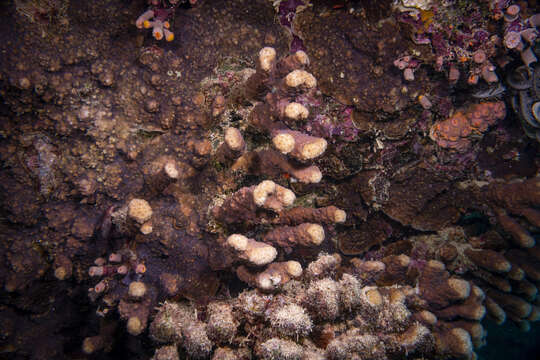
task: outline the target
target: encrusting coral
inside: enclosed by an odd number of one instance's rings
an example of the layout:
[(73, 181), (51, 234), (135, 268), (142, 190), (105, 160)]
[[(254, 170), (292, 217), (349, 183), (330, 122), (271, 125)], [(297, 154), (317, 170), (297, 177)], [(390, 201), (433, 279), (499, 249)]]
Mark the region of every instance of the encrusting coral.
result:
[(430, 138), (443, 148), (447, 148), (454, 149), (460, 152), (466, 151), (470, 146), (472, 137), (476, 135), (481, 135), (487, 130), (489, 126), (494, 125), (496, 121), (504, 118), (506, 114), (504, 102), (487, 102), (473, 105), (469, 108), (463, 111), (459, 111), (444, 121), (436, 123), (431, 127), (430, 134)]

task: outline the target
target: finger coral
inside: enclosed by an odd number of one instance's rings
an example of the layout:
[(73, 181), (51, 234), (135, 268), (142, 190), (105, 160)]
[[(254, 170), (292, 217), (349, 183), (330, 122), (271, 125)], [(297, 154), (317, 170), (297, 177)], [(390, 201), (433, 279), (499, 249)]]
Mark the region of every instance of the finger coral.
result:
[[(468, 238), (460, 227), (444, 229), (434, 236), (427, 235), (409, 238), (413, 245), (411, 252), (418, 259), (433, 258), (440, 259), (441, 262), (430, 260), (426, 265), (431, 271), (422, 273), (419, 283), (420, 287), (428, 274), (446, 283), (438, 285), (435, 297), (426, 292), (422, 297), (438, 307), (446, 307), (441, 309), (431, 309), (438, 318), (455, 321), (461, 319), (468, 321), (478, 321), (486, 314), (498, 323), (503, 323), (507, 318), (525, 330), (530, 321), (537, 321), (534, 302), (536, 298), (537, 290), (534, 283), (539, 278), (537, 271), (538, 265), (534, 255), (523, 250), (511, 249), (504, 252), (499, 250), (495, 239), (501, 237), (494, 232), (487, 233), (478, 238)], [(451, 272), (465, 276), (473, 282), (474, 286), (463, 280), (449, 278), (433, 273), (435, 263), (441, 269), (437, 272), (445, 273), (444, 268)], [(480, 330), (466, 328), (476, 344), (481, 343), (481, 336), (475, 335)], [(448, 302), (451, 298), (464, 300), (456, 304), (448, 306), (452, 301)], [(445, 293), (444, 298), (438, 298)]]
[[(334, 275), (317, 280), (301, 277), (290, 282), (274, 294), (265, 294), (252, 290), (242, 292), (238, 297), (212, 302), (204, 307), (209, 315), (202, 321), (196, 319), (194, 306), (184, 303), (166, 302), (159, 310), (150, 327), (152, 336), (161, 343), (178, 345), (192, 358), (214, 354), (214, 359), (238, 359), (241, 354), (249, 354), (264, 359), (349, 359), (353, 356), (368, 357), (373, 356), (398, 358), (402, 356), (414, 354), (436, 359), (462, 358), (469, 359), (473, 357), (473, 342), (483, 340), (484, 332), (477, 320), (462, 320), (445, 317), (442, 321), (427, 309), (435, 309), (433, 297), (424, 292), (417, 293), (411, 286), (395, 285), (388, 287), (371, 284), (346, 273), (334, 281)], [(436, 297), (446, 304), (469, 304), (462, 299), (470, 299), (471, 304), (484, 296), (482, 292), (463, 279), (463, 286), (458, 282)], [(430, 273), (429, 285), (420, 285), (424, 289), (429, 288), (436, 294), (432, 276), (443, 275), (442, 283), (448, 280), (444, 267), (434, 263), (426, 273)], [(267, 328), (253, 339), (245, 336), (262, 324)], [(219, 347), (210, 342), (208, 336), (219, 342)], [(215, 337), (215, 331), (229, 335)], [(193, 332), (195, 328), (201, 329), (196, 337)], [(309, 269), (317, 265), (310, 263)], [(227, 321), (217, 320), (226, 317)]]

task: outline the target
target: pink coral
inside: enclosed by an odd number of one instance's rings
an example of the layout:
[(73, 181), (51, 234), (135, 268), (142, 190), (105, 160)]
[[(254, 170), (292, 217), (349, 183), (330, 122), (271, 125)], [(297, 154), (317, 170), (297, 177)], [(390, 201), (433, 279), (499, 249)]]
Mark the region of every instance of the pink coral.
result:
[(498, 120), (504, 118), (506, 114), (505, 104), (501, 101), (495, 102), (487, 102), (473, 105), (464, 111), (459, 111), (449, 118), (441, 122), (436, 123), (431, 127), (430, 134), (430, 138), (443, 148), (449, 148), (461, 151), (467, 150), (471, 142), (471, 135), (481, 135), (492, 125)]

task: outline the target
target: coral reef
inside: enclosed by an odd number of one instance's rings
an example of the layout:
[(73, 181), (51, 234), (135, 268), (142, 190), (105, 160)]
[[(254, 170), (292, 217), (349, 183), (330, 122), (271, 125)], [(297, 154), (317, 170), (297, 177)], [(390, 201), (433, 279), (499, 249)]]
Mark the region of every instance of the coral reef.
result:
[(3, 236), (0, 245), (1, 356), (16, 359), (84, 358), (189, 359), (401, 359), (405, 358), (472, 359), (486, 342), (485, 318), (527, 330), (539, 319), (540, 258), (536, 242), (539, 227), (538, 134), (538, 18), (530, 4), (505, 1), (468, 2), (418, 1), (343, 2), (284, 0), (192, 1), (20, 1), (0, 3), (4, 21), (0, 26), (0, 160), (0, 226)]

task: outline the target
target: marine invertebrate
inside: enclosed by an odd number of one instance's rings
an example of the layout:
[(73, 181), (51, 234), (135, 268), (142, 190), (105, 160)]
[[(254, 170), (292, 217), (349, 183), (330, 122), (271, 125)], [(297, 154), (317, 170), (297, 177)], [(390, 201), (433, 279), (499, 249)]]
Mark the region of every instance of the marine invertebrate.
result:
[[(529, 253), (525, 250), (511, 249), (505, 252), (501, 251), (504, 240), (498, 233), (491, 231), (478, 237), (468, 238), (460, 227), (445, 228), (436, 235), (425, 235), (409, 238), (412, 245), (411, 253), (418, 259), (435, 258), (445, 263), (448, 270), (461, 276), (468, 278), (485, 293), (485, 312), (498, 323), (502, 324), (508, 319), (517, 324), (521, 329), (526, 330), (529, 326), (529, 321), (538, 321), (536, 306), (530, 303), (536, 298), (537, 291), (533, 283), (538, 276), (536, 266), (537, 261), (534, 256), (535, 250)], [(468, 319), (477, 318), (481, 310), (478, 306), (464, 305), (460, 307), (453, 307), (451, 311), (454, 315)], [(470, 333), (474, 343), (481, 344), (482, 338)], [(449, 311), (435, 312), (440, 318), (449, 316)]]
[[(147, 0), (150, 5), (148, 10), (143, 13), (137, 18), (135, 24), (138, 29), (146, 28), (144, 29), (152, 28), (152, 35), (156, 40), (160, 40), (164, 38), (168, 41), (174, 41), (174, 34), (171, 30), (171, 18), (173, 18), (176, 8), (180, 3), (186, 1), (174, 0)], [(197, 0), (190, 0), (190, 4), (194, 4)]]
[(490, 125), (493, 125), (496, 121), (505, 117), (506, 111), (504, 103), (500, 102), (487, 102), (473, 105), (469, 108), (465, 110), (456, 112), (453, 116), (441, 122), (434, 124), (430, 130), (430, 138), (443, 148), (448, 148), (463, 152), (468, 149), (471, 143), (471, 136), (476, 135), (480, 135), (486, 131)]
[[(207, 317), (201, 321), (194, 316), (195, 310), (192, 305), (168, 301), (162, 305), (150, 327), (151, 336), (162, 345), (174, 344), (185, 350), (190, 359), (213, 355), (213, 359), (240, 359), (241, 354), (255, 356), (262, 359), (348, 359), (352, 356), (390, 356), (397, 357), (415, 354), (437, 359), (454, 358), (470, 358), (474, 355), (470, 332), (479, 325), (481, 337), (484, 333), (477, 321), (482, 314), (471, 313), (476, 320), (441, 320), (428, 309), (436, 309), (437, 304), (447, 307), (438, 312), (441, 318), (448, 319), (445, 313), (463, 315), (459, 308), (475, 308), (483, 295), (481, 291), (464, 280), (449, 277), (441, 263), (433, 262), (427, 265), (419, 283), (420, 292), (407, 285), (395, 285), (388, 287), (376, 284), (377, 279), (359, 278), (349, 272), (335, 279), (336, 274), (325, 273), (319, 280), (301, 277), (288, 283), (276, 293), (264, 294), (254, 290), (245, 291), (236, 297), (212, 302), (206, 307)], [(318, 265), (311, 263), (308, 268), (318, 267), (327, 257), (337, 258), (335, 254), (319, 256)], [(226, 336), (213, 337), (219, 327)], [(199, 329), (198, 336), (190, 335), (186, 338), (184, 334), (192, 334), (194, 328)], [(258, 328), (256, 337), (246, 336)]]

